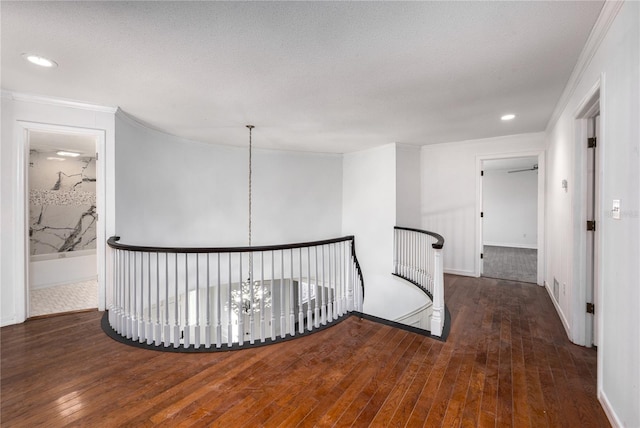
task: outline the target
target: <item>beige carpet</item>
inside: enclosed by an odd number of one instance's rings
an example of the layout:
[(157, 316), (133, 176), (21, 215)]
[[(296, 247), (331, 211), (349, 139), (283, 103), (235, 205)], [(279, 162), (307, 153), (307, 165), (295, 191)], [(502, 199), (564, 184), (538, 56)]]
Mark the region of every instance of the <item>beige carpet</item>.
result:
[(80, 310), (87, 309), (97, 308), (98, 296), (98, 291), (97, 280), (92, 280), (72, 284), (68, 284), (30, 291), (30, 317)]

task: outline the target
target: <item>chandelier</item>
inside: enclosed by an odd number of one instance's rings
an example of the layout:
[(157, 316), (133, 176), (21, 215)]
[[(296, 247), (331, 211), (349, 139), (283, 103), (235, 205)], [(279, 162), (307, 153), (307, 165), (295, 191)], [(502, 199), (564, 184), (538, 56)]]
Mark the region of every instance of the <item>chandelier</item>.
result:
[[(260, 285), (260, 281), (254, 281), (253, 283), (246, 281), (241, 284), (240, 290), (232, 290), (231, 309), (237, 314), (248, 314), (252, 311), (256, 313), (260, 312), (262, 306), (265, 308), (271, 308), (271, 293), (268, 288), (268, 287)], [(228, 311), (228, 302), (225, 307)]]

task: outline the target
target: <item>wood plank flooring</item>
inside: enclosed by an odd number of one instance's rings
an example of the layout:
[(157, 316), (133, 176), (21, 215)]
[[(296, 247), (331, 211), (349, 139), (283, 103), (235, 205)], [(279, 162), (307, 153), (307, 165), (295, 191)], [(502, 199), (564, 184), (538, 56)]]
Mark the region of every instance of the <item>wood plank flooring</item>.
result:
[(396, 427), (606, 427), (610, 425), (596, 398), (596, 351), (570, 344), (545, 289), (536, 285), (481, 278), (446, 276), (445, 297), (452, 316), (452, 330), (446, 343), (352, 316), (334, 327), (297, 340), (261, 348), (210, 354), (176, 354), (136, 349), (111, 340), (100, 330), (100, 312), (77, 313), (1, 328), (0, 423), (1, 427), (66, 426), (115, 427), (125, 426), (326, 427)]

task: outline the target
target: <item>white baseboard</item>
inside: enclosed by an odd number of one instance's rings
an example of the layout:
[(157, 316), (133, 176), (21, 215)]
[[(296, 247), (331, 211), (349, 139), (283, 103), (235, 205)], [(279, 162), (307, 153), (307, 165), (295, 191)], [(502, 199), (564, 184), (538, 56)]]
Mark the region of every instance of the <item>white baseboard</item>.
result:
[(426, 304), (392, 321), (422, 329), (429, 330), (430, 328), (430, 321), (432, 313), (433, 312), (428, 310), (432, 307), (432, 302), (428, 301)]
[(0, 327), (16, 324), (18, 323), (15, 314), (13, 314), (13, 316), (5, 318), (4, 317), (0, 319)]
[(528, 245), (528, 244), (506, 243), (488, 242), (484, 242), (483, 245), (490, 246), (508, 247), (511, 248), (532, 249), (537, 249), (537, 245), (535, 244)]
[(604, 391), (600, 390), (598, 392), (598, 399), (609, 421), (614, 428), (622, 428), (623, 426), (620, 420), (615, 412), (612, 407)]
[(462, 276), (477, 277), (476, 273), (473, 271), (461, 270), (444, 268), (443, 271), (444, 273)]
[(570, 340), (572, 339), (571, 330), (568, 322), (563, 312), (558, 303), (555, 299), (552, 291), (549, 286), (547, 282), (545, 282), (545, 287), (554, 306), (565, 329), (567, 335)]

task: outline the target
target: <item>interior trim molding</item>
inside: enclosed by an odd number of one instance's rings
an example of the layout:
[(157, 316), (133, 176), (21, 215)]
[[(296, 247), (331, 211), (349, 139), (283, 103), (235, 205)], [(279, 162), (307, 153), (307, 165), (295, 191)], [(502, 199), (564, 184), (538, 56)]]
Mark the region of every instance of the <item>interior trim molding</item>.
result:
[(56, 106), (61, 107), (75, 108), (78, 109), (106, 113), (115, 114), (118, 108), (116, 107), (106, 106), (82, 102), (73, 100), (58, 98), (22, 93), (7, 91), (2, 90), (2, 96), (17, 101), (36, 103)]
[(537, 250), (538, 247), (534, 244), (533, 245), (529, 244), (508, 243), (502, 242), (485, 241), (484, 240), (483, 245), (488, 246), (494, 246), (512, 248)]
[(569, 325), (564, 313), (558, 303), (553, 296), (553, 292), (550, 288), (549, 284), (545, 280), (544, 287), (548, 294), (550, 299), (553, 304), (560, 319), (562, 323), (566, 333), (569, 340), (573, 341), (573, 339)]
[(605, 393), (601, 389), (598, 392), (598, 399), (609, 421), (614, 428), (623, 427), (623, 425), (614, 410)]
[(546, 129), (547, 134), (554, 127), (575, 91), (577, 87), (608, 31), (623, 5), (625, 1), (605, 1), (599, 16), (594, 25), (566, 85), (564, 90), (547, 124)]
[(456, 269), (452, 269), (444, 267), (443, 270), (444, 273), (447, 274), (462, 276), (473, 277), (478, 277), (474, 271)]

